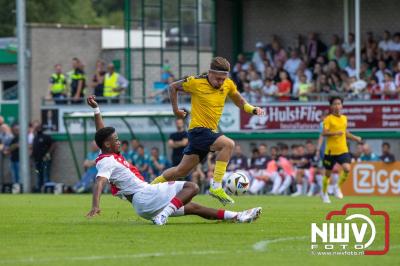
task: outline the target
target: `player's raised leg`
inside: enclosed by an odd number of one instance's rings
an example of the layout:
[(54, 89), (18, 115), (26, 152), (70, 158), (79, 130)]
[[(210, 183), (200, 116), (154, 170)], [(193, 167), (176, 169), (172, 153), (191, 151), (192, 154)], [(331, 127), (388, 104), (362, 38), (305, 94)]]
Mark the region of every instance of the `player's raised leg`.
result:
[(331, 170), (326, 169), (325, 172), (325, 174), (322, 181), (322, 191), (321, 196), (324, 203), (330, 203), (330, 201), (328, 193), (328, 189), (329, 181), (331, 174)]
[(222, 187), (222, 180), (224, 175), (226, 171), (227, 165), (230, 159), (235, 145), (233, 140), (227, 137), (222, 135), (223, 136), (218, 137), (215, 142), (211, 145), (210, 150), (215, 151), (219, 151), (216, 159), (216, 163), (214, 171), (213, 179), (210, 186), (210, 195), (218, 199), (224, 205), (228, 203), (234, 203), (234, 200), (229, 196), (225, 192)]

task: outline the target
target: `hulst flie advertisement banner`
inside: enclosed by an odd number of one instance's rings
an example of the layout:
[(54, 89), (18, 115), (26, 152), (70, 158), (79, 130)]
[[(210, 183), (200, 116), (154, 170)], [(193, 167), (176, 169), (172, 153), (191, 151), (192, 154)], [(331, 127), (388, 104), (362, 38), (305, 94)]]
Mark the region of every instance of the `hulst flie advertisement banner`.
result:
[(310, 251), (312, 255), (322, 256), (343, 255), (353, 256), (368, 255), (384, 255), (389, 251), (390, 245), (390, 218), (388, 213), (382, 210), (376, 210), (371, 204), (345, 204), (342, 209), (331, 211), (327, 214), (324, 221), (315, 222), (311, 223), (310, 238)]
[[(265, 111), (266, 115), (261, 117), (251, 116), (243, 111), (240, 114), (240, 129), (243, 131), (257, 131), (280, 132), (289, 132), (295, 130), (306, 132), (318, 131), (319, 125), (323, 118), (324, 111), (328, 110), (328, 106), (321, 104), (306, 104), (308, 103), (298, 104), (289, 103), (287, 104), (273, 104), (266, 106), (261, 106)], [(392, 131), (400, 128), (400, 105), (396, 104), (369, 103), (353, 103), (345, 104), (342, 113), (348, 117), (348, 128), (352, 130), (369, 131)]]

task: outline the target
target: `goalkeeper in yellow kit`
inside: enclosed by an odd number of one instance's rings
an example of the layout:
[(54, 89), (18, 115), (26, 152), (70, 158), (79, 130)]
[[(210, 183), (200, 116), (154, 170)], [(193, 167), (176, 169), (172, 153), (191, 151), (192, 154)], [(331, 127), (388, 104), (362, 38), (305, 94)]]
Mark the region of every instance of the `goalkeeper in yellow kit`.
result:
[(234, 104), (248, 113), (258, 115), (264, 115), (264, 110), (260, 108), (251, 105), (240, 95), (233, 81), (229, 78), (230, 64), (225, 58), (220, 57), (216, 57), (212, 59), (208, 73), (200, 76), (191, 76), (173, 83), (170, 86), (170, 95), (173, 111), (177, 117), (182, 118), (186, 117), (186, 111), (178, 109), (177, 100), (177, 94), (179, 90), (191, 94), (191, 119), (188, 133), (189, 145), (185, 148), (183, 158), (178, 166), (170, 168), (163, 172), (161, 176), (157, 177), (152, 183), (157, 183), (171, 181), (187, 176), (207, 155), (209, 151), (213, 152), (218, 151), (214, 172), (213, 179), (210, 185), (210, 195), (216, 198), (223, 204), (234, 203), (233, 199), (226, 194), (222, 187), (222, 179), (224, 175), (234, 147), (234, 141), (227, 137), (217, 131), (220, 118), (222, 114), (227, 96), (232, 100)]

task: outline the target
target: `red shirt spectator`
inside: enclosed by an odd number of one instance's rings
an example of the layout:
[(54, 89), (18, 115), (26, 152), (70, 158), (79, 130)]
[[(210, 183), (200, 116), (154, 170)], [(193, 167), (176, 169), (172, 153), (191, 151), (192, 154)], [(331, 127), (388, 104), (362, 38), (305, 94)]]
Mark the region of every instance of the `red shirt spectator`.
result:
[(280, 73), (280, 77), (281, 81), (277, 84), (278, 90), (278, 97), (280, 101), (288, 101), (290, 100), (290, 96), (292, 84), (291, 83), (286, 72), (285, 71), (281, 71)]

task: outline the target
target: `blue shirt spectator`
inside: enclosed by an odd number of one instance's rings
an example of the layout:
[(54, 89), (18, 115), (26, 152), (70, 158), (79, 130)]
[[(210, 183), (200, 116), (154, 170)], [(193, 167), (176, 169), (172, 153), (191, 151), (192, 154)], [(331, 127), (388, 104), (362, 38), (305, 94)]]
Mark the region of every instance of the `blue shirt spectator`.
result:
[(149, 171), (149, 166), (150, 160), (149, 155), (145, 153), (144, 147), (140, 144), (139, 145), (137, 149), (137, 153), (133, 155), (133, 159), (132, 163), (138, 168), (140, 172), (147, 182), (149, 182), (150, 181), (149, 176), (150, 178)]
[(159, 154), (159, 149), (155, 147), (154, 146), (151, 150), (151, 154), (149, 162), (150, 169), (149, 170), (150, 174), (150, 178), (153, 179), (159, 176), (167, 167), (168, 162), (167, 161), (165, 157)]
[(379, 156), (372, 152), (370, 146), (368, 144), (364, 144), (363, 148), (363, 152), (360, 158), (361, 161), (369, 161), (371, 162), (376, 161), (380, 161), (380, 160)]
[(95, 161), (99, 154), (99, 150), (95, 142), (96, 141), (92, 141), (90, 149), (92, 151), (88, 152), (85, 160), (83, 164), (85, 171), (80, 181), (76, 183), (73, 187), (73, 190), (77, 193), (89, 192), (93, 184), (97, 174), (96, 161)]

